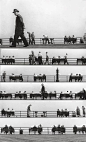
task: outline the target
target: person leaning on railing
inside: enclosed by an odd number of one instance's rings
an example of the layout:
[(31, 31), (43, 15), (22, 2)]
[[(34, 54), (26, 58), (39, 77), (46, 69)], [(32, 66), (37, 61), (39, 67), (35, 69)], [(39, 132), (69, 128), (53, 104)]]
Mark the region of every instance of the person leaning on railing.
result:
[(27, 117), (30, 117), (30, 113), (31, 109), (29, 108), (33, 105), (30, 105), (32, 104), (28, 105), (27, 110)]

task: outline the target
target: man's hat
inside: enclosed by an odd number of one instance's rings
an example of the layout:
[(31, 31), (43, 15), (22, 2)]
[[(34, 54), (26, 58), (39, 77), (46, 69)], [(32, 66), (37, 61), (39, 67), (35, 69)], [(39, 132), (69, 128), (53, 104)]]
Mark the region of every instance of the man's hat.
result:
[(13, 13), (18, 12), (19, 12), (16, 8), (15, 10), (14, 8)]

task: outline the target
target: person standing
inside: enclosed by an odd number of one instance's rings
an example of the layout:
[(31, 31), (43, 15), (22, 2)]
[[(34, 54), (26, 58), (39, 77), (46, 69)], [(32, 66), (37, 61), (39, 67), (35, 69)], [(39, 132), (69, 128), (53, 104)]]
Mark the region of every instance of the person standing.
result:
[(24, 47), (27, 47), (28, 45), (28, 43), (24, 35), (24, 25), (22, 16), (20, 15), (18, 10), (16, 9), (14, 9), (13, 12), (16, 17), (16, 21), (15, 30), (14, 40), (12, 44), (13, 45), (9, 47), (16, 47), (16, 42), (17, 42), (19, 37), (21, 37), (21, 39), (22, 39), (24, 43)]
[(42, 83), (41, 92), (43, 99), (44, 101), (45, 93), (45, 87)]
[(80, 109), (77, 105), (76, 112), (77, 116), (80, 117)]
[(82, 106), (83, 117), (85, 117), (85, 108), (86, 107)]
[(40, 51), (38, 54), (38, 60), (40, 66), (42, 63), (42, 55)]
[(5, 83), (6, 80), (6, 72), (4, 71), (2, 75), (2, 78)]
[(49, 66), (49, 59), (48, 52), (46, 52), (46, 64), (47, 62)]
[(29, 45), (33, 43), (32, 42), (31, 34), (32, 33), (28, 32), (27, 33), (29, 37)]
[(30, 104), (27, 108), (27, 117), (30, 117), (30, 113), (31, 109), (29, 108), (33, 105)]
[(32, 42), (32, 46), (34, 44), (35, 46), (35, 37), (34, 32), (32, 32), (31, 36)]

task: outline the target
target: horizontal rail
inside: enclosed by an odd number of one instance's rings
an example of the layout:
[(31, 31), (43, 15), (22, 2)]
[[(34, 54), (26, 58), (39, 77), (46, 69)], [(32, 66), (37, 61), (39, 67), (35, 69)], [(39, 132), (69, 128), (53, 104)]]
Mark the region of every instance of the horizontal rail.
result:
[[(65, 131), (57, 128), (59, 130), (55, 130), (55, 132), (52, 131), (52, 128), (54, 127), (42, 127), (42, 129), (40, 133), (39, 134), (38, 127), (34, 128), (36, 129), (30, 129), (34, 127), (12, 127), (14, 130), (11, 131), (15, 131), (11, 133), (14, 134), (27, 134), (32, 135), (33, 134), (37, 135), (40, 134), (38, 135), (43, 134), (41, 135), (45, 134), (49, 135), (62, 134), (85, 134), (86, 130), (86, 126), (83, 130), (83, 127), (77, 127), (77, 131), (75, 131), (74, 132), (73, 127), (64, 127)], [(4, 134), (2, 135), (7, 134), (3, 132), (6, 132), (1, 130), (0, 133), (0, 134)], [(10, 131), (6, 130), (8, 135), (9, 133), (10, 135)], [(0, 129), (2, 129), (5, 127), (0, 127)]]
[(2, 75), (0, 75), (0, 82), (86, 82), (86, 75), (76, 77), (75, 75), (73, 78), (70, 78), (70, 75), (60, 75), (58, 76), (58, 80), (56, 79), (56, 75), (43, 75), (45, 76), (37, 75), (38, 76), (30, 75), (21, 75), (23, 76), (17, 75), (12, 76), (10, 75), (6, 75), (4, 79)]
[(64, 117), (69, 118), (73, 118), (78, 117), (79, 118), (86, 117), (86, 114), (80, 115), (82, 114), (75, 112), (77, 111), (64, 111), (66, 110), (62, 111), (12, 111), (14, 110), (10, 111), (7, 111), (3, 110), (5, 111), (0, 111), (0, 118), (66, 118)]
[(0, 65), (69, 65), (67, 66), (72, 65), (86, 65), (86, 57), (85, 59), (79, 58), (67, 58), (66, 62), (64, 58), (63, 61), (61, 58), (60, 60), (55, 58), (53, 59), (54, 58), (49, 58), (47, 62), (46, 59), (47, 58), (42, 58), (42, 59), (41, 63), (40, 60), (35, 60), (37, 61), (32, 62), (32, 59), (30, 62), (29, 58), (22, 58), (8, 59), (4, 59), (0, 58)]
[[(64, 43), (64, 38), (49, 38), (49, 42), (44, 41), (44, 38), (35, 38), (35, 44), (40, 44), (38, 45), (45, 44), (52, 44), (50, 45), (55, 44), (62, 44), (66, 43), (65, 41)], [(0, 42), (1, 45), (10, 45), (11, 43), (10, 42), (10, 38), (2, 38)], [(82, 43), (80, 41), (81, 37), (77, 37), (77, 41), (73, 43), (75, 43), (77, 44)], [(19, 43), (19, 45), (23, 45), (23, 43), (20, 39), (17, 44)], [(73, 44), (72, 40), (71, 42), (67, 42), (69, 44)], [(28, 43), (29, 42), (29, 38), (27, 38)], [(32, 43), (32, 45), (33, 45), (33, 44)]]
[(39, 92), (37, 93), (8, 93), (4, 92), (6, 93), (0, 93), (0, 100), (86, 100), (86, 96), (85, 93), (79, 93), (81, 92), (75, 93), (70, 93), (72, 94), (68, 93), (70, 94), (66, 93), (61, 93), (63, 94), (59, 93), (50, 93), (52, 92), (48, 93), (45, 93), (43, 97), (43, 94)]

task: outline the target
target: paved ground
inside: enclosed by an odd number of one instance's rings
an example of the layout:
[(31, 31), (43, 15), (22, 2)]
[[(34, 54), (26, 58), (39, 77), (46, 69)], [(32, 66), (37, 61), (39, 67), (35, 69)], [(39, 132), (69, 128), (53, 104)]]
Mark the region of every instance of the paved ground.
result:
[(50, 135), (0, 135), (0, 142), (86, 142), (86, 135), (52, 135), (54, 136)]
[(23, 49), (27, 48), (25, 49), (34, 48), (50, 48), (48, 49), (52, 48), (57, 49), (62, 49), (60, 48), (65, 49), (65, 48), (68, 49), (82, 49), (80, 48), (85, 49), (86, 49), (86, 44), (73, 44), (75, 45), (71, 44), (72, 45), (68, 44), (63, 45), (65, 44), (55, 44), (53, 45), (31, 45), (27, 47), (24, 47), (20, 45), (21, 46), (11, 47), (7, 46), (9, 45), (0, 45), (0, 48), (25, 48)]

